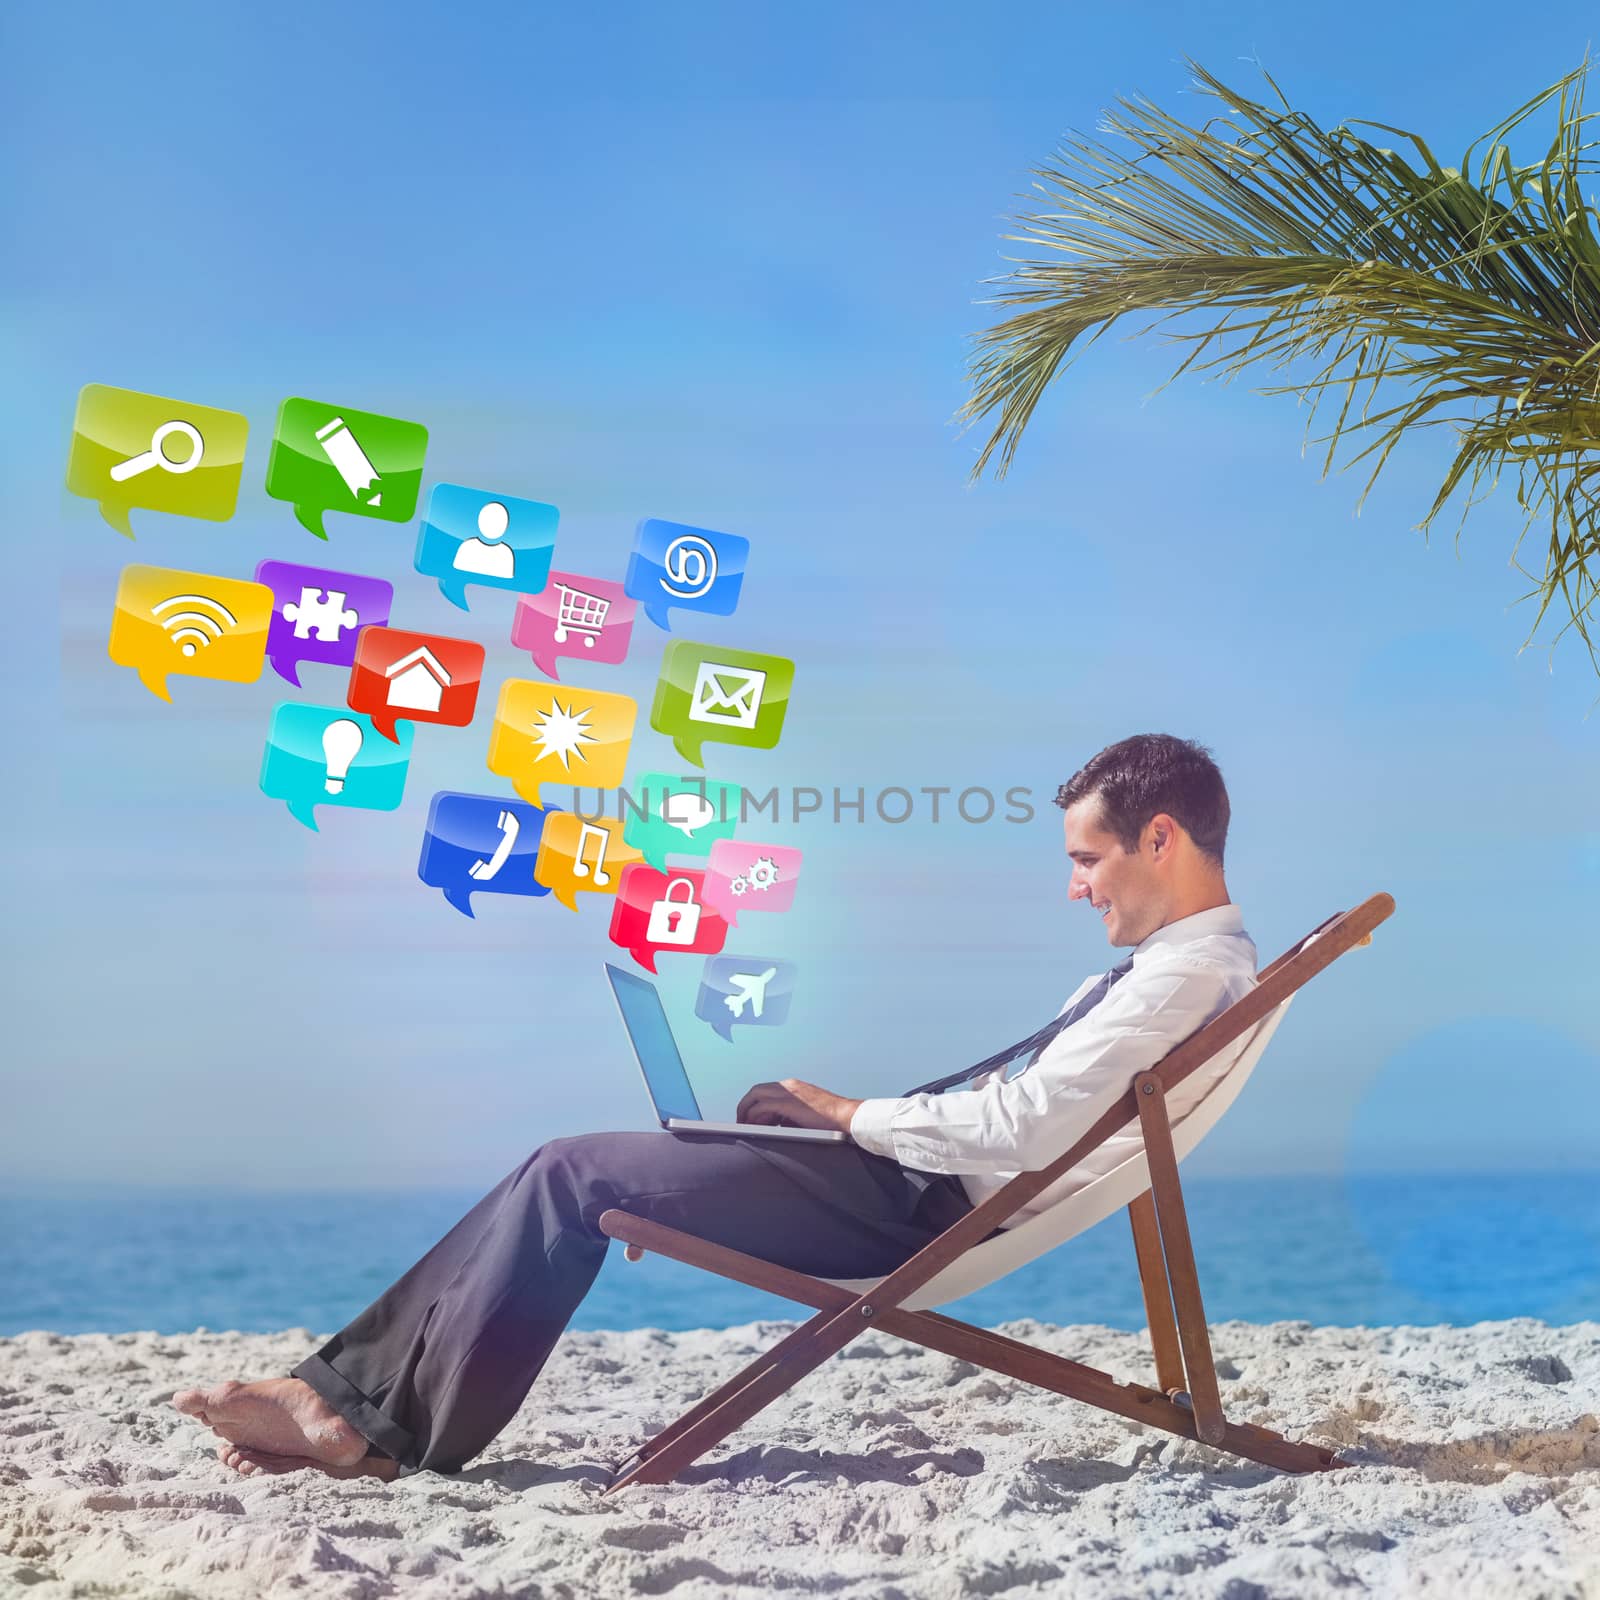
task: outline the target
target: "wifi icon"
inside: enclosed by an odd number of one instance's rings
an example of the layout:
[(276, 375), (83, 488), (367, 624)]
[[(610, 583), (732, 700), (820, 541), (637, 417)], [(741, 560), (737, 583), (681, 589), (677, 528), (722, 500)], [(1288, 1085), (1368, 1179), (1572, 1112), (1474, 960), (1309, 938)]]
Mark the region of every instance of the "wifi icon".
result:
[[(150, 607), (151, 611), (185, 657), (191, 657), (227, 632), (238, 627), (238, 618), (219, 601), (200, 594), (179, 594)], [(194, 609), (173, 610), (177, 607), (190, 607)]]

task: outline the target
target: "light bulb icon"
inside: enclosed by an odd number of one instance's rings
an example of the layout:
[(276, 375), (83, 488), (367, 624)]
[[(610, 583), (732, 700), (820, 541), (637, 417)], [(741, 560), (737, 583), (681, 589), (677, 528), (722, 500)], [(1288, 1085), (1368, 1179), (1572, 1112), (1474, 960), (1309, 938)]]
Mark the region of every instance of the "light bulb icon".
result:
[(329, 794), (338, 794), (342, 792), (351, 765), (364, 743), (363, 729), (355, 721), (342, 718), (329, 723), (323, 730), (321, 738), (328, 772), (323, 785)]

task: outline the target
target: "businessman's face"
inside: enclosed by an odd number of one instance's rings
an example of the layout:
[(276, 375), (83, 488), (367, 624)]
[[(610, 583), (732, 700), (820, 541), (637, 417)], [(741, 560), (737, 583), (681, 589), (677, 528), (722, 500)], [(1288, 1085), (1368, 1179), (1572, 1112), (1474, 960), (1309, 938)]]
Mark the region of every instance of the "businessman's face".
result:
[(1116, 835), (1100, 827), (1100, 798), (1092, 795), (1069, 806), (1065, 813), (1066, 850), (1073, 864), (1069, 887), (1069, 900), (1087, 899), (1102, 917), (1111, 946), (1135, 946), (1166, 921), (1165, 887), (1153, 864), (1143, 851), (1125, 852)]

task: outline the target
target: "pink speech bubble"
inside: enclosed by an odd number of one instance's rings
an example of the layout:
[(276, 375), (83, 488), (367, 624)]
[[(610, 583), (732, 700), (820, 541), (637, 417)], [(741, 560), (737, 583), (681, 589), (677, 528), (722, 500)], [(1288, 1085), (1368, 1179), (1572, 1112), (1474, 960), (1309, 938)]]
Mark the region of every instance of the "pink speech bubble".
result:
[(547, 587), (537, 594), (520, 596), (514, 612), (510, 642), (530, 652), (535, 665), (550, 678), (560, 680), (556, 660), (563, 656), (580, 658), (586, 663), (616, 664), (626, 659), (638, 603), (626, 596), (622, 584), (581, 575), (551, 571)]
[(803, 853), (799, 848), (723, 838), (714, 842), (707, 861), (702, 899), (731, 926), (737, 926), (737, 913), (752, 911), (786, 911), (792, 905)]

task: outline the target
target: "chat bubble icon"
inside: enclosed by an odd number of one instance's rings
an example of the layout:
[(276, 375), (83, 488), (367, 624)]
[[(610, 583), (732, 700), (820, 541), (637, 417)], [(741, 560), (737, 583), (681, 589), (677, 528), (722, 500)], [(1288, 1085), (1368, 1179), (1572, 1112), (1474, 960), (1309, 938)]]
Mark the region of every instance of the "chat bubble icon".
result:
[(97, 501), (103, 518), (126, 538), (135, 538), (128, 513), (142, 507), (212, 521), (230, 520), (236, 508), (249, 423), (241, 413), (91, 382), (80, 389), (69, 454), (67, 484), (70, 493)]
[(412, 746), (412, 729), (402, 724), (396, 744), (380, 736), (368, 716), (340, 708), (283, 701), (274, 708), (259, 782), (264, 794), (284, 801), (294, 818), (316, 832), (315, 806), (326, 805), (372, 810), (395, 810), (402, 800)]
[(636, 701), (625, 695), (518, 679), (507, 679), (502, 686), (494, 716), (487, 759), (489, 770), (509, 779), (520, 796), (540, 806), (540, 785), (546, 782), (566, 782), (575, 786), (614, 787), (622, 782), (637, 713)]
[(479, 893), (544, 898), (553, 891), (535, 878), (535, 868), (546, 819), (558, 814), (556, 807), (544, 810), (502, 797), (441, 790), (430, 803), (417, 874), (424, 884), (441, 889), (448, 903), (467, 917), (474, 917), (470, 896)]
[(670, 736), (683, 759), (703, 767), (702, 744), (710, 742), (769, 749), (779, 742), (793, 682), (794, 663), (786, 658), (690, 641), (673, 641), (665, 649), (650, 718), (650, 726)]
[(713, 1031), (731, 1044), (733, 1027), (781, 1027), (789, 1015), (797, 969), (796, 964), (776, 957), (727, 955), (711, 956), (705, 964), (695, 1002), (695, 1016), (709, 1024)]
[(577, 893), (615, 894), (630, 865), (640, 862), (640, 853), (622, 839), (621, 824), (613, 819), (586, 820), (575, 813), (556, 812), (552, 807), (553, 816), (544, 828), (534, 868), (536, 881), (554, 893), (557, 900), (575, 913)]
[(119, 578), (107, 653), (116, 664), (134, 669), (149, 692), (170, 703), (169, 674), (243, 683), (260, 679), (274, 602), (271, 589), (257, 582), (183, 570), (133, 564), (124, 568)]
[(624, 869), (613, 909), (609, 932), (610, 941), (629, 952), (644, 969), (656, 973), (656, 958), (663, 953), (714, 953), (722, 948), (728, 928), (723, 920), (703, 904), (701, 871), (675, 867), (662, 872), (643, 864)]
[(407, 521), (415, 514), (428, 438), (427, 429), (419, 423), (293, 396), (281, 403), (269, 459), (265, 486), (268, 496), (292, 503), (297, 520), (319, 539), (328, 538), (322, 519), (329, 510), (394, 522)]
[(675, 607), (704, 614), (729, 615), (736, 609), (747, 562), (750, 542), (744, 537), (657, 519), (644, 519), (638, 524), (624, 579), (624, 591), (642, 606), (650, 620), (663, 630), (670, 630), (669, 609)]
[(356, 659), (357, 636), (362, 628), (387, 624), (393, 600), (393, 586), (385, 580), (339, 570), (266, 559), (257, 565), (255, 579), (273, 590), (274, 607), (266, 645), (266, 658), (278, 675), (299, 689), (298, 666), (307, 663), (350, 668)]
[(484, 646), (474, 641), (384, 627), (365, 628), (360, 634), (347, 693), (349, 706), (369, 714), (380, 734), (394, 740), (397, 719), (466, 727), (474, 717), (486, 654)]
[(751, 911), (782, 912), (792, 907), (802, 859), (802, 850), (794, 847), (723, 838), (712, 845), (707, 864), (703, 899), (735, 927), (739, 913)]
[(558, 678), (557, 657), (581, 658), (585, 663), (617, 664), (627, 657), (637, 607), (618, 583), (565, 572), (550, 572), (548, 586), (539, 594), (520, 597), (514, 612), (511, 637), (512, 644), (531, 653), (535, 665), (553, 679)]
[(625, 839), (640, 850), (645, 860), (658, 869), (665, 868), (667, 854), (706, 856), (718, 839), (729, 839), (738, 826), (743, 792), (740, 785), (708, 780), (702, 776), (680, 776), (652, 771), (637, 778), (620, 792), (618, 809), (623, 821)]
[(436, 579), (444, 596), (464, 611), (468, 608), (465, 587), (472, 583), (531, 595), (547, 587), (559, 515), (554, 505), (443, 482), (432, 487), (420, 529), (413, 563), (417, 572)]

